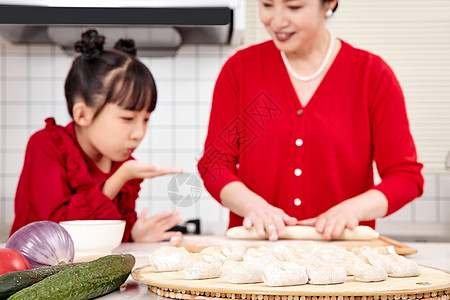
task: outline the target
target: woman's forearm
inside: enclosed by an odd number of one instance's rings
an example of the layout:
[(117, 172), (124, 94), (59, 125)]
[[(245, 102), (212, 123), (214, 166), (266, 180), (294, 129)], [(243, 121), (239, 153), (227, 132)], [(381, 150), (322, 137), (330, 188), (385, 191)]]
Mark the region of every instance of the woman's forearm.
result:
[(245, 217), (252, 208), (261, 203), (266, 202), (261, 197), (246, 187), (242, 182), (238, 181), (234, 181), (224, 186), (220, 193), (220, 199), (223, 205), (239, 216)]
[(383, 217), (386, 215), (388, 207), (388, 201), (386, 197), (383, 193), (375, 189), (371, 189), (357, 196), (346, 201), (347, 202), (352, 205), (355, 205), (357, 209), (356, 210), (357, 218), (361, 221), (365, 221), (372, 220)]

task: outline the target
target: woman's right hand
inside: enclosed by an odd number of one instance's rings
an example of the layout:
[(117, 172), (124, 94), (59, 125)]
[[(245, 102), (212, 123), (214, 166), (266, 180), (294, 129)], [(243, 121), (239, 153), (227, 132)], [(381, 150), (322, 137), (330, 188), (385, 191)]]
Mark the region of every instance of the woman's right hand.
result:
[(121, 165), (118, 171), (120, 170), (126, 180), (125, 181), (136, 178), (143, 178), (141, 179), (149, 178), (153, 178), (159, 176), (171, 174), (178, 174), (184, 172), (184, 168), (176, 167), (164, 167), (153, 164), (148, 164), (140, 161), (134, 160), (128, 160)]
[(220, 197), (222, 204), (238, 215), (244, 217), (243, 226), (248, 229), (254, 227), (259, 236), (263, 237), (267, 234), (269, 240), (274, 241), (285, 234), (285, 227), (295, 225), (297, 224), (297, 219), (286, 214), (283, 210), (271, 205), (263, 198), (248, 188), (241, 181), (234, 181), (229, 183), (221, 190)]
[(254, 227), (259, 236), (263, 237), (267, 234), (269, 240), (274, 241), (278, 240), (278, 237), (284, 236), (285, 232), (285, 227), (295, 225), (297, 224), (297, 219), (286, 214), (283, 210), (273, 206), (269, 204), (264, 200), (259, 202), (257, 206), (253, 205), (252, 209), (248, 213), (244, 218), (243, 226), (248, 229)]

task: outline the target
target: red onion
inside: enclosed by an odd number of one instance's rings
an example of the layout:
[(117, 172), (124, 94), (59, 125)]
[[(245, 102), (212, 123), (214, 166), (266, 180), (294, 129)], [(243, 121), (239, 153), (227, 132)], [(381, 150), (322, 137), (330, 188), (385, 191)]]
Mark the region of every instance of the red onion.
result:
[(68, 232), (60, 225), (54, 222), (48, 221), (37, 221), (29, 224), (21, 228), (12, 235), (8, 240), (6, 244), (6, 248), (14, 249), (22, 254), (28, 261), (31, 267), (32, 268), (49, 266), (73, 262), (74, 256), (74, 244), (72, 239)]

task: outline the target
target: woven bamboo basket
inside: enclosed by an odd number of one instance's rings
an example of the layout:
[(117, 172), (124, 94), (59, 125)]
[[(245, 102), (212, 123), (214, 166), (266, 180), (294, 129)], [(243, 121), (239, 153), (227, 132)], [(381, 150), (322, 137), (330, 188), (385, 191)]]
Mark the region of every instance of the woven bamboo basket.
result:
[(149, 289), (157, 295), (175, 299), (195, 300), (230, 299), (265, 300), (401, 300), (450, 300), (450, 274), (433, 268), (421, 267), (421, 275), (417, 277), (399, 278), (389, 278), (385, 281), (368, 283), (355, 281), (352, 276), (348, 276), (347, 281), (341, 284), (329, 285), (314, 285), (308, 284), (296, 286), (276, 287), (268, 287), (262, 283), (254, 284), (232, 284), (227, 282), (222, 278), (199, 280), (184, 280), (179, 272), (156, 272), (150, 267), (143, 267), (133, 271), (132, 276), (135, 280), (147, 284)]

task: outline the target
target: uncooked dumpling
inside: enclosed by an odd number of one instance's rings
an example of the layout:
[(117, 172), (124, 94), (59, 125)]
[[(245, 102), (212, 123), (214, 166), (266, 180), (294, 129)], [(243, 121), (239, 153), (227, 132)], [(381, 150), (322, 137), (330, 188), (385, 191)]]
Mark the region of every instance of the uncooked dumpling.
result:
[(352, 252), (346, 251), (348, 253), (344, 256), (338, 255), (334, 263), (339, 266), (344, 267), (347, 275), (353, 275), (356, 281), (367, 282), (373, 282), (382, 281), (386, 279), (387, 275), (386, 271), (382, 268), (370, 265), (367, 260), (363, 257), (357, 255)]
[(185, 257), (189, 252), (183, 247), (162, 246), (153, 252), (149, 257), (150, 263), (158, 272), (173, 271), (179, 271), (182, 267), (183, 261)]
[(277, 260), (267, 263), (264, 268), (262, 277), (265, 284), (269, 286), (281, 286), (302, 285), (308, 283), (308, 276), (306, 272), (306, 268), (297, 264), (293, 262), (285, 262)]
[(273, 261), (278, 259), (272, 254), (272, 253), (266, 250), (261, 250), (258, 248), (249, 248), (244, 256), (243, 261), (254, 261), (258, 263), (263, 267), (269, 262)]
[(350, 252), (354, 256), (349, 257), (343, 261), (346, 267), (347, 275), (353, 275), (356, 281), (367, 282), (376, 282), (386, 280), (387, 274), (384, 268), (379, 267), (371, 265), (367, 262), (361, 257), (354, 254)]
[(387, 276), (386, 272), (383, 268), (374, 266), (363, 262), (362, 263), (354, 266), (353, 274), (356, 281), (367, 282), (376, 282), (386, 280)]
[(199, 253), (192, 253), (185, 257), (183, 264), (183, 268), (181, 269), (181, 273), (184, 279), (199, 279), (216, 278), (221, 276), (222, 263), (219, 258), (209, 254)]
[[(284, 244), (280, 243), (273, 243), (275, 244), (271, 244), (263, 245), (254, 250), (258, 252), (262, 252), (261, 253), (265, 252), (271, 254), (279, 260), (283, 260), (281, 261), (287, 260), (291, 255), (292, 257), (292, 253), (291, 249)], [(254, 251), (250, 249), (249, 249), (250, 252)]]
[(381, 254), (373, 249), (367, 246), (360, 248), (359, 252), (363, 256), (367, 258), (371, 265), (382, 268), (386, 271), (389, 277), (411, 277), (420, 275), (420, 269), (416, 262), (413, 261), (397, 254), (392, 246), (387, 246), (386, 250), (388, 254)]
[(336, 284), (345, 282), (347, 277), (346, 270), (342, 267), (332, 265), (328, 266), (318, 266), (320, 267), (308, 266), (306, 267), (309, 280), (308, 283), (321, 285), (324, 284)]
[(262, 282), (263, 267), (257, 260), (251, 261), (240, 261), (226, 260), (222, 267), (222, 276), (227, 282), (232, 283), (238, 284), (247, 283), (255, 283)]
[(204, 249), (199, 253), (203, 253), (210, 254), (214, 256), (215, 256), (220, 259), (222, 263), (228, 260), (242, 261), (244, 256), (246, 252), (246, 250), (245, 246), (241, 245), (221, 245), (219, 246), (211, 246)]

